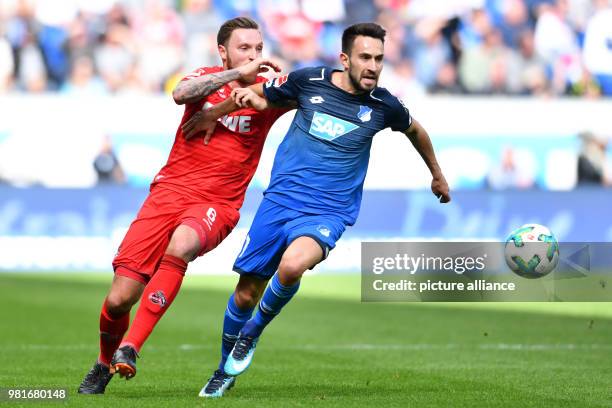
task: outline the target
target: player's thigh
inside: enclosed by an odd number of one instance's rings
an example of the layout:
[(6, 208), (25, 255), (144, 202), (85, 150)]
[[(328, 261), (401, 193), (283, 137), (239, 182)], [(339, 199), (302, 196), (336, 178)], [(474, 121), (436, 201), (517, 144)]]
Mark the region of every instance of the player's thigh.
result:
[(153, 276), (168, 246), (172, 232), (175, 227), (180, 208), (175, 207), (167, 193), (159, 190), (150, 194), (140, 210), (136, 218), (131, 224), (123, 240), (113, 261), (113, 267), (117, 275), (137, 280), (144, 284)]
[(234, 264), (234, 270), (242, 275), (254, 275), (265, 280), (270, 278), (276, 272), (283, 252), (287, 244), (285, 225), (300, 214), (292, 210), (278, 205), (264, 198), (255, 216), (240, 252)]
[(190, 262), (196, 258), (202, 247), (202, 240), (195, 229), (192, 226), (181, 224), (173, 231), (170, 241), (165, 253), (182, 259), (186, 262)]
[[(333, 249), (345, 230), (345, 225), (342, 220), (332, 216), (311, 215), (295, 219), (286, 225), (288, 241), (290, 244), (286, 252), (287, 260), (293, 260), (293, 264), (301, 265), (308, 262), (306, 269), (311, 269), (318, 263), (326, 259), (330, 251)], [(300, 255), (300, 251), (304, 251), (307, 248), (309, 252), (304, 252), (305, 255)], [(315, 251), (316, 245), (320, 251)], [(291, 251), (288, 250), (294, 248), (296, 249)]]
[(278, 270), (280, 280), (283, 285), (293, 285), (299, 280), (305, 271), (313, 267), (323, 259), (324, 252), (320, 244), (315, 240), (308, 236), (300, 236), (293, 240), (284, 252), (282, 256)]
[(179, 222), (182, 231), (186, 228), (192, 229), (189, 233), (185, 232), (182, 236), (183, 240), (182, 251), (192, 254), (195, 253), (193, 257), (202, 255), (217, 247), (231, 232), (236, 225), (239, 219), (239, 213), (235, 209), (225, 205), (214, 203), (200, 203), (196, 205), (192, 205), (184, 211)]

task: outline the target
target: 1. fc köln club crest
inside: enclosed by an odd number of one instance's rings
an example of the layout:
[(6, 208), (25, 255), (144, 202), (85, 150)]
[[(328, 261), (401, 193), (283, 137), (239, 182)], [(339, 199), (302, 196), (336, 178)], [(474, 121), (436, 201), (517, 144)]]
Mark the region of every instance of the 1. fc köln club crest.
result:
[(151, 293), (148, 297), (149, 300), (153, 303), (158, 305), (163, 308), (165, 305), (167, 301), (165, 296), (162, 290), (158, 290), (158, 291)]

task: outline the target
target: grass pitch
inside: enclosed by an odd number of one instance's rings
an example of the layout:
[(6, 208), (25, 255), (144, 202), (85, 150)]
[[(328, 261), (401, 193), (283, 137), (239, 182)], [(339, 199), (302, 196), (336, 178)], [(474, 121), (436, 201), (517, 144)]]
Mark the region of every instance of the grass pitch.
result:
[(180, 295), (143, 348), (137, 376), (128, 382), (115, 377), (104, 396), (80, 396), (75, 390), (97, 356), (99, 309), (111, 279), (110, 274), (0, 274), (3, 305), (0, 309), (0, 387), (67, 388), (70, 396), (66, 402), (4, 403), (8, 406), (54, 406), (181, 407), (185, 406), (340, 407), (348, 406), (425, 407), (612, 407), (612, 304), (602, 303), (548, 304), (544, 303), (484, 304), (368, 304), (359, 302), (359, 276), (313, 276), (305, 278), (299, 293), (261, 337), (252, 367), (238, 379), (236, 387), (221, 400), (203, 400), (196, 395), (218, 363), (223, 311), (236, 277), (188, 277)]

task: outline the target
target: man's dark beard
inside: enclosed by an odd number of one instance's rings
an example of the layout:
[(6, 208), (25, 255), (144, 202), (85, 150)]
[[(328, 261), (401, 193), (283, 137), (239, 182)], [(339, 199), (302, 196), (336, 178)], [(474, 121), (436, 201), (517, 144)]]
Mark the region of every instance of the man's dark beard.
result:
[(357, 93), (365, 93), (371, 91), (367, 89), (362, 87), (359, 82), (359, 81), (354, 78), (349, 68), (349, 79), (351, 84)]

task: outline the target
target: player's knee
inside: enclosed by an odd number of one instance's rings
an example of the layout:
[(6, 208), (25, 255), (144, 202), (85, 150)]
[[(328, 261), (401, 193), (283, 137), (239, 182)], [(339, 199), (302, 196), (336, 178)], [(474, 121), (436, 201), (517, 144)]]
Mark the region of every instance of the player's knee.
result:
[(106, 299), (106, 311), (113, 316), (122, 316), (130, 311), (132, 307), (137, 300), (137, 297), (132, 296), (131, 294), (123, 293), (119, 291), (111, 291), (108, 295)]
[(296, 254), (297, 255), (284, 255), (279, 266), (278, 271), (284, 281), (291, 283), (295, 283), (300, 280), (307, 267), (308, 266), (304, 264), (304, 260), (300, 256)]
[(200, 250), (200, 242), (195, 232), (191, 230), (187, 231), (188, 227), (181, 227), (174, 231), (166, 252), (168, 254), (185, 260), (186, 262), (190, 262), (196, 258)]
[(244, 310), (254, 308), (258, 301), (260, 297), (260, 293), (252, 288), (246, 288), (244, 289), (236, 290), (234, 294), (234, 300), (238, 308)]

